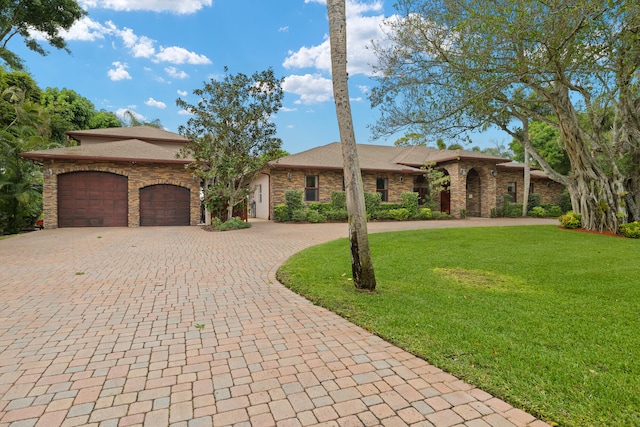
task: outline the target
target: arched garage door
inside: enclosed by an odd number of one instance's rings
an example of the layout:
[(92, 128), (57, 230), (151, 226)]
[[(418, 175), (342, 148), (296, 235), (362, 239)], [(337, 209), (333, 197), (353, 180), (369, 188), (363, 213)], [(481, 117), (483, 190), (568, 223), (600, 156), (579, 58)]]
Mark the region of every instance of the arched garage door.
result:
[(186, 226), (190, 224), (190, 189), (178, 186), (165, 184), (159, 184), (146, 187), (140, 189), (140, 226)]
[(58, 227), (107, 227), (128, 226), (128, 181), (127, 177), (110, 173), (102, 172), (87, 171), (62, 174), (58, 176)]

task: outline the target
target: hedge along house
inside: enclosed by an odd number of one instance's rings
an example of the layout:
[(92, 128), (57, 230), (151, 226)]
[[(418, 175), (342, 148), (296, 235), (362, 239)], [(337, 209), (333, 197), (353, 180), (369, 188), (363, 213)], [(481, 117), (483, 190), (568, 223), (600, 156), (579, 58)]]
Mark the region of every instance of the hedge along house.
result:
[(200, 216), (200, 183), (186, 167), (190, 160), (177, 158), (176, 154), (189, 141), (185, 137), (165, 130), (145, 126), (74, 131), (67, 132), (68, 137), (79, 142), (77, 146), (27, 152), (20, 155), (43, 164), (44, 185), (43, 189), (44, 221), (45, 228), (69, 227), (116, 226), (128, 227), (149, 226), (198, 225)]
[[(450, 177), (448, 189), (432, 197), (439, 205), (441, 211), (457, 216), (490, 217), (493, 209), (501, 208), (505, 194), (509, 194), (514, 203), (521, 203), (524, 192), (524, 165), (513, 163), (508, 159), (467, 150), (441, 150), (420, 146), (404, 147), (357, 144), (358, 154), (365, 192), (377, 192), (381, 194), (383, 202), (402, 202), (401, 194), (405, 192), (416, 192), (423, 196), (427, 193), (428, 185), (425, 181), (423, 166), (429, 162)], [(285, 192), (289, 190), (303, 190), (305, 202), (329, 202), (333, 191), (344, 191), (342, 151), (340, 143), (332, 143), (270, 162), (252, 184), (253, 193), (251, 202), (257, 218), (273, 218), (273, 207), (285, 202)], [(558, 203), (563, 189), (562, 185), (551, 180), (541, 171), (531, 170), (530, 193), (539, 194), (542, 203)]]

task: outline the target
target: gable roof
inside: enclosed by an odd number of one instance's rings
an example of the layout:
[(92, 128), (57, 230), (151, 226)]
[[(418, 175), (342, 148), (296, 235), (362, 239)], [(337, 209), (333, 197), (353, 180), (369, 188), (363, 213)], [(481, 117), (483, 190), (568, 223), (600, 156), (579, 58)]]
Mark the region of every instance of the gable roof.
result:
[(121, 140), (124, 139), (136, 139), (146, 141), (171, 142), (188, 143), (189, 139), (181, 135), (162, 129), (146, 126), (134, 126), (130, 127), (108, 128), (85, 130), (69, 131), (65, 133), (72, 139), (80, 141), (81, 137), (85, 136), (98, 137)]
[[(361, 170), (366, 171), (409, 173), (424, 173), (420, 168), (427, 162), (441, 163), (451, 161), (464, 160), (484, 160), (495, 164), (511, 161), (507, 159), (478, 152), (462, 150), (440, 150), (433, 148), (421, 146), (400, 147), (396, 146), (387, 146), (364, 144), (357, 144), (358, 156)], [(270, 162), (271, 168), (343, 170), (342, 146), (338, 141), (330, 144), (314, 148)]]
[(176, 158), (175, 152), (164, 149), (156, 145), (137, 139), (129, 139), (82, 146), (64, 147), (45, 150), (40, 150), (23, 153), (20, 156), (34, 160), (57, 159), (91, 160), (139, 162), (144, 163), (167, 163), (186, 164), (191, 163), (192, 159)]

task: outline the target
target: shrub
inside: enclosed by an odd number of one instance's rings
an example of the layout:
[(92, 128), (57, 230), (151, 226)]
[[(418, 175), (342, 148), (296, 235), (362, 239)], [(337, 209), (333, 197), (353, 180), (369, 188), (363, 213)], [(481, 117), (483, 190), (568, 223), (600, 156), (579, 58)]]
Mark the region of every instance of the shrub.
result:
[(443, 218), (443, 213), (439, 211), (432, 211), (431, 216), (431, 218), (436, 220), (439, 219)]
[(621, 224), (619, 228), (620, 233), (627, 237), (632, 238), (640, 238), (640, 222), (637, 221), (629, 223)]
[(308, 222), (315, 223), (319, 223), (324, 222), (326, 221), (326, 217), (322, 214), (316, 210), (310, 209), (308, 209), (306, 213), (306, 219)]
[(297, 209), (292, 212), (291, 217), (291, 221), (298, 222), (303, 222), (307, 220), (307, 214), (305, 210), (303, 209)]
[(217, 226), (217, 230), (221, 231), (225, 231), (241, 229), (250, 228), (251, 224), (242, 220), (242, 219), (238, 217), (234, 217), (230, 220), (222, 223)]
[(365, 192), (364, 195), (366, 210), (368, 213), (372, 214), (378, 210), (381, 204), (382, 196), (380, 193), (369, 193)]
[(559, 221), (563, 227), (573, 229), (581, 227), (581, 215), (576, 213), (572, 211), (568, 211), (565, 215), (560, 216)]
[(568, 190), (564, 189), (558, 201), (558, 204), (562, 212), (565, 213), (571, 210), (572, 210), (572, 204), (570, 196), (568, 192)]
[(419, 194), (415, 192), (403, 192), (401, 195), (402, 199), (402, 203), (401, 207), (408, 210), (411, 216), (415, 216), (418, 212), (419, 202)]
[(346, 192), (344, 191), (332, 191), (331, 194), (331, 205), (334, 210), (337, 210), (346, 209)]
[(535, 206), (534, 208), (529, 211), (529, 215), (532, 217), (542, 218), (547, 216), (547, 212), (543, 207), (539, 206)]
[(333, 209), (328, 211), (324, 214), (325, 216), (328, 221), (337, 222), (343, 222), (347, 220), (348, 218), (348, 214), (346, 209)]
[(429, 208), (420, 208), (416, 216), (416, 219), (423, 220), (427, 220), (432, 219), (432, 210)]
[(548, 206), (544, 206), (544, 207), (547, 212), (547, 216), (550, 217), (554, 217), (556, 218), (562, 215), (562, 211), (560, 207), (560, 206), (552, 204), (547, 207)]
[(276, 205), (274, 208), (274, 220), (278, 222), (286, 222), (290, 220), (289, 210), (287, 205), (283, 204), (279, 204), (281, 205)]
[(304, 210), (303, 194), (303, 190), (289, 190), (285, 192), (285, 204), (287, 205), (290, 219), (294, 218), (293, 217), (293, 211)]
[(404, 208), (400, 208), (398, 209), (394, 209), (387, 211), (391, 219), (393, 219), (399, 221), (404, 221), (408, 220), (410, 216), (410, 212), (408, 209)]
[(531, 210), (536, 207), (541, 205), (541, 195), (536, 193), (530, 193), (528, 197), (528, 208)]

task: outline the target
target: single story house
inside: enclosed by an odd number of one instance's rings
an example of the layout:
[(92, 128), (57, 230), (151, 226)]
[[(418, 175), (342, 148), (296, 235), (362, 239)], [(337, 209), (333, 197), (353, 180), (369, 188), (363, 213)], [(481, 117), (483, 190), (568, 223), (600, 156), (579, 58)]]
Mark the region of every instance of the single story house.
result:
[(42, 164), (44, 177), (43, 198), (45, 228), (107, 226), (147, 226), (198, 225), (200, 218), (200, 181), (185, 167), (190, 163), (189, 159), (178, 158), (176, 154), (188, 141), (186, 137), (167, 131), (147, 126), (71, 131), (66, 134), (79, 144), (74, 146), (26, 152), (22, 156)]
[[(450, 180), (448, 189), (435, 196), (435, 200), (439, 200), (440, 210), (455, 216), (490, 217), (492, 209), (502, 207), (504, 194), (510, 194), (514, 203), (522, 203), (524, 180), (524, 165), (513, 163), (508, 159), (473, 151), (459, 150), (442, 150), (421, 146), (400, 147), (358, 144), (357, 148), (365, 192), (379, 192), (383, 201), (400, 202), (402, 192), (417, 192), (424, 196), (427, 190), (422, 166), (429, 163), (449, 176)], [(342, 144), (335, 142), (270, 162), (252, 184), (253, 192), (251, 202), (255, 217), (269, 219), (273, 217), (273, 207), (285, 202), (285, 192), (289, 190), (304, 190), (304, 202), (329, 202), (333, 191), (344, 190)], [(530, 175), (530, 193), (540, 194), (542, 203), (558, 203), (563, 189), (562, 185), (553, 181), (541, 171), (532, 169)]]

